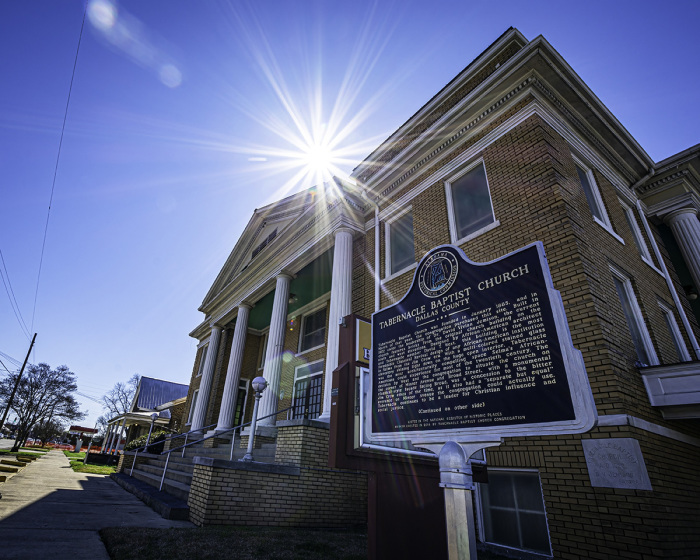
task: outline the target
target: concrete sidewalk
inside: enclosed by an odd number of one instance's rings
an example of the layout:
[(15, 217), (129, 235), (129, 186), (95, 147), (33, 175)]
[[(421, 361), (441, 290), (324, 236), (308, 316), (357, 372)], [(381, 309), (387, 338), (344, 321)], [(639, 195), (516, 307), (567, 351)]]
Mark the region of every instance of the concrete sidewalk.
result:
[(98, 529), (116, 526), (134, 526), (159, 528), (194, 527), (190, 522), (165, 520), (106, 476), (76, 473), (70, 468), (68, 460), (61, 451), (51, 451), (22, 470), (0, 486), (0, 557), (5, 560), (18, 559), (26, 560), (33, 559), (109, 560), (107, 552), (98, 534)]

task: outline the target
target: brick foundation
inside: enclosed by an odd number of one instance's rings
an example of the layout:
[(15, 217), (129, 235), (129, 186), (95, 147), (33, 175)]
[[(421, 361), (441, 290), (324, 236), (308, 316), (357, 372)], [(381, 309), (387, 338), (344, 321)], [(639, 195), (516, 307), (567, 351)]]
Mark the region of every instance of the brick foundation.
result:
[(278, 422), (278, 432), (276, 460), (283, 464), (233, 462), (201, 457), (196, 458), (191, 489), (188, 501), (191, 521), (198, 526), (222, 524), (309, 527), (348, 527), (366, 524), (367, 502), (367, 479), (364, 473), (327, 468), (328, 428), (323, 423), (311, 421)]

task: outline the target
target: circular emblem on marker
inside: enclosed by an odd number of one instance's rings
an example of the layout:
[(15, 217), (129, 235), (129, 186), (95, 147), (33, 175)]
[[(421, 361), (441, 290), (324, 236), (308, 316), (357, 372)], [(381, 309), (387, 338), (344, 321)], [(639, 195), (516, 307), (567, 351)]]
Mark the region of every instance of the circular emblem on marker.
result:
[(455, 282), (458, 271), (458, 262), (455, 256), (448, 251), (438, 251), (431, 255), (423, 264), (418, 277), (420, 290), (426, 297), (436, 297), (440, 296), (449, 290)]

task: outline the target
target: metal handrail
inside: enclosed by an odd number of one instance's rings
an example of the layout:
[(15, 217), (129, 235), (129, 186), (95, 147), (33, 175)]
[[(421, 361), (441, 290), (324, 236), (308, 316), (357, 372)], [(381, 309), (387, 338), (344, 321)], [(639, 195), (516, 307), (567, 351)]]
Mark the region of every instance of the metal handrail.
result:
[[(233, 461), (233, 453), (235, 442), (235, 431), (239, 430), (253, 423), (249, 421), (238, 426), (221, 431), (193, 442), (187, 443), (179, 447), (167, 450), (160, 453), (160, 455), (167, 454), (166, 462), (163, 469), (159, 490), (162, 490), (163, 485), (171, 453), (180, 449), (182, 449), (182, 456), (184, 457), (185, 448), (215, 437), (220, 437), (230, 432), (234, 432), (231, 439), (231, 445), (230, 460)], [(276, 416), (293, 408), (291, 405), (290, 407), (256, 419), (257, 421)], [(255, 434), (251, 434), (249, 437), (255, 438)], [(133, 463), (132, 465), (132, 473), (133, 471)]]
[[(170, 440), (176, 437), (180, 437), (185, 434), (185, 442), (187, 441), (187, 437), (190, 433), (202, 431), (217, 425), (215, 423), (210, 425), (206, 426), (192, 430), (183, 434), (173, 434), (161, 441), (165, 442)], [(143, 446), (129, 451), (135, 451), (135, 453), (130, 472), (130, 476), (132, 476), (134, 468), (139, 451), (145, 450), (149, 447), (155, 444), (149, 443)], [(184, 450), (183, 455), (184, 457)]]

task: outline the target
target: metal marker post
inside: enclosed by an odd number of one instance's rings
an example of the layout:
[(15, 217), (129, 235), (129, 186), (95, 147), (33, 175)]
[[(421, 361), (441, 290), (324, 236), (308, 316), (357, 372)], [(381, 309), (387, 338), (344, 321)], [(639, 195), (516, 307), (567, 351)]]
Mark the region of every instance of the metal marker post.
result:
[(472, 492), (475, 488), (472, 478), (472, 472), (464, 449), (457, 442), (447, 441), (439, 453), (440, 486), (444, 488), (445, 494), (445, 507), (449, 560), (476, 560), (476, 545), (473, 510)]
[(475, 525), (473, 511), (473, 491), (475, 487), (472, 476), (472, 471), (469, 459), (474, 453), (488, 447), (500, 446), (501, 441), (485, 441), (458, 443), (454, 441), (448, 441), (443, 443), (414, 441), (414, 445), (433, 451), (438, 456), (440, 473), (440, 485), (444, 490), (446, 523), (449, 560), (477, 560), (476, 546)]

